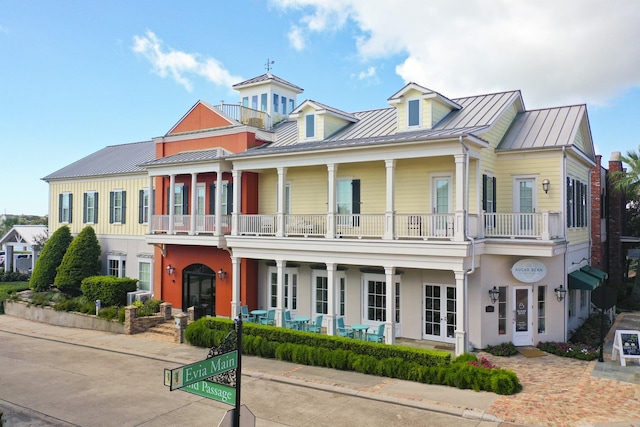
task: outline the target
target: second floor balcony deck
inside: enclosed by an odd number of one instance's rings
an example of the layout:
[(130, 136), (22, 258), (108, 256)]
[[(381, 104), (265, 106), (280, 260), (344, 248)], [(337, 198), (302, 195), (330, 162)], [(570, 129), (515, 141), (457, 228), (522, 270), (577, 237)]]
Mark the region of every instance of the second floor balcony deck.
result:
[[(464, 236), (464, 216), (452, 214), (308, 214), (239, 214), (235, 229), (233, 215), (220, 215), (220, 227), (216, 227), (216, 215), (174, 215), (172, 223), (170, 215), (152, 215), (151, 233), (158, 234), (230, 235), (239, 235), (261, 237), (265, 236), (318, 238), (391, 239), (456, 240), (456, 236)], [(525, 240), (547, 241), (565, 238), (560, 214), (551, 212), (521, 213), (484, 213), (468, 215), (467, 236), (474, 238), (518, 239)]]

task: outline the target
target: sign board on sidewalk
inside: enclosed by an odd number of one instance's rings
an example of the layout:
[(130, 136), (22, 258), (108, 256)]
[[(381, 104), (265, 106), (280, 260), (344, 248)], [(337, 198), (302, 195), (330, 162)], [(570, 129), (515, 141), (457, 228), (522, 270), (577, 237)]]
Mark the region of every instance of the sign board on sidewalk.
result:
[(612, 360), (616, 361), (616, 355), (619, 355), (621, 366), (626, 366), (626, 359), (636, 359), (640, 364), (640, 331), (636, 330), (616, 330), (612, 351)]
[(636, 260), (640, 259), (640, 249), (634, 248), (636, 249), (628, 249), (628, 253), (627, 255), (628, 259), (632, 260)]
[(175, 390), (225, 372), (237, 368), (238, 351), (234, 350), (212, 358), (174, 369), (165, 369), (165, 374), (164, 385), (169, 386), (171, 391)]
[[(241, 405), (240, 408), (239, 427), (255, 427), (255, 423), (256, 417), (249, 409), (246, 405)], [(234, 427), (234, 413), (235, 409), (228, 410), (223, 418), (217, 427)]]

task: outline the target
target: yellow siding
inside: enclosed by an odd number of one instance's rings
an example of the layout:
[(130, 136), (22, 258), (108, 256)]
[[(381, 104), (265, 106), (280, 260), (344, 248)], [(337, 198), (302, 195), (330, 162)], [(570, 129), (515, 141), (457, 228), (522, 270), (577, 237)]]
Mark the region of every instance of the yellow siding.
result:
[[(68, 192), (73, 194), (72, 215), (72, 222), (68, 224), (72, 234), (78, 234), (87, 224), (83, 223), (84, 193), (95, 190), (98, 194), (98, 220), (96, 224), (91, 224), (98, 235), (145, 235), (148, 229), (148, 224), (138, 224), (139, 190), (148, 188), (149, 181), (147, 177), (129, 176), (130, 177), (106, 178), (95, 180), (78, 180), (63, 182), (50, 182), (50, 208), (49, 227), (53, 232), (65, 223), (59, 223), (59, 194)], [(126, 191), (126, 220), (124, 224), (109, 224), (110, 198), (110, 191), (121, 190)]]
[(397, 116), (397, 127), (398, 131), (403, 131), (407, 129), (407, 107), (406, 103), (395, 104)]
[(316, 139), (322, 137), (323, 121), (323, 115), (318, 115), (312, 107), (307, 107), (300, 113), (300, 117), (297, 119), (298, 129), (298, 140), (303, 140), (307, 139), (306, 134), (306, 115), (311, 114), (315, 114), (314, 125), (314, 137), (310, 139)]
[(276, 214), (276, 202), (277, 186), (278, 178), (276, 169), (270, 169), (259, 175), (259, 213), (264, 214)]
[(431, 126), (432, 128), (436, 124), (450, 112), (451, 108), (444, 104), (437, 102), (431, 102), (432, 109)]
[(322, 137), (325, 138), (331, 135), (338, 130), (344, 127), (347, 123), (347, 121), (334, 117), (326, 115), (323, 115), (324, 119), (324, 128), (323, 132)]
[[(556, 212), (564, 209), (560, 204), (562, 198), (561, 175), (561, 152), (553, 155), (537, 156), (531, 152), (501, 158), (497, 164), (497, 173), (493, 173), (496, 178), (497, 206), (497, 212), (512, 212), (514, 208), (514, 179), (518, 177), (531, 176), (537, 180), (536, 190), (537, 208), (538, 212), (546, 210)], [(542, 188), (542, 181), (545, 177), (551, 181), (549, 193), (545, 194)]]
[(326, 214), (327, 212), (328, 171), (326, 166), (313, 166), (315, 167), (293, 168), (289, 168), (287, 172), (287, 180), (291, 186), (291, 214)]
[(496, 164), (497, 160), (496, 155), (494, 151), (506, 133), (517, 112), (515, 106), (512, 105), (493, 126), (491, 130), (481, 135), (481, 137), (489, 143), (490, 147), (482, 151), (481, 164), (481, 173), (484, 174), (488, 173), (494, 175), (497, 170)]
[(431, 177), (435, 174), (450, 174), (452, 178), (451, 182), (452, 188), (452, 205), (455, 209), (454, 199), (455, 201), (455, 164), (452, 157), (439, 157), (435, 158), (427, 158), (398, 160), (396, 164), (395, 181), (395, 200), (396, 212), (399, 214), (409, 214), (428, 213), (432, 212), (431, 193)]
[(386, 176), (385, 167), (383, 162), (370, 162), (368, 163), (361, 163), (340, 165), (337, 174), (337, 179), (360, 179), (361, 183), (361, 214), (377, 214), (384, 213), (386, 209)]
[[(584, 183), (588, 184), (588, 188), (590, 188), (589, 169), (581, 163), (568, 155), (567, 162), (567, 176), (571, 178), (576, 179)], [(569, 241), (573, 244), (583, 243), (588, 241), (590, 237), (589, 232), (587, 227), (580, 228), (570, 227), (567, 232)], [(587, 205), (587, 215), (590, 217), (591, 210), (588, 202)], [(566, 186), (566, 181), (561, 184)]]

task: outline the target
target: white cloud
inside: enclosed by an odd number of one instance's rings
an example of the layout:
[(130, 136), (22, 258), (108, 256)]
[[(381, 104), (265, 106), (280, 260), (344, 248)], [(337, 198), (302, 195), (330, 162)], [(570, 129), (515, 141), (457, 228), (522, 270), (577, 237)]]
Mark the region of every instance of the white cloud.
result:
[(293, 26), (288, 34), (288, 38), (290, 43), (295, 50), (300, 51), (305, 48), (305, 42), (303, 33), (299, 26)]
[(188, 53), (164, 47), (162, 41), (151, 31), (147, 31), (144, 36), (134, 36), (134, 42), (132, 50), (146, 58), (153, 65), (153, 71), (162, 77), (170, 77), (189, 91), (193, 90), (192, 76), (200, 76), (217, 85), (227, 88), (242, 80), (241, 77), (232, 75), (220, 62), (213, 58), (202, 57), (199, 53)]
[(602, 104), (632, 87), (640, 86), (640, 52), (636, 46), (640, 36), (640, 27), (636, 22), (640, 12), (640, 2), (633, 0), (542, 0), (532, 1), (510, 0), (470, 0), (450, 1), (396, 0), (392, 3), (387, 0), (271, 0), (274, 4), (285, 10), (302, 12), (302, 16), (295, 27), (296, 38), (313, 44), (313, 34), (342, 28), (348, 20), (356, 27), (353, 43), (364, 62), (389, 58), (394, 55), (407, 55), (396, 67), (396, 73), (406, 81), (414, 81), (452, 97), (504, 90), (521, 89), (528, 108), (579, 102)]
[(372, 66), (369, 66), (366, 71), (361, 71), (358, 75), (358, 80), (363, 80), (373, 78), (377, 77), (376, 76), (376, 67)]

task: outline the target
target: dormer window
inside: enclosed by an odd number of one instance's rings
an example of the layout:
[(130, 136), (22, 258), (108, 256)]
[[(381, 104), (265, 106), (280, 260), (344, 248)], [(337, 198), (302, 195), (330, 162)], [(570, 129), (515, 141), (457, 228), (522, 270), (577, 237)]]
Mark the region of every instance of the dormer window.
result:
[(408, 120), (407, 125), (410, 127), (415, 127), (420, 126), (420, 99), (412, 99), (407, 102), (407, 114)]
[(313, 138), (315, 135), (315, 115), (313, 114), (308, 114), (305, 116), (306, 124), (306, 138)]
[(279, 95), (277, 94), (273, 94), (273, 110), (276, 114), (279, 110)]

